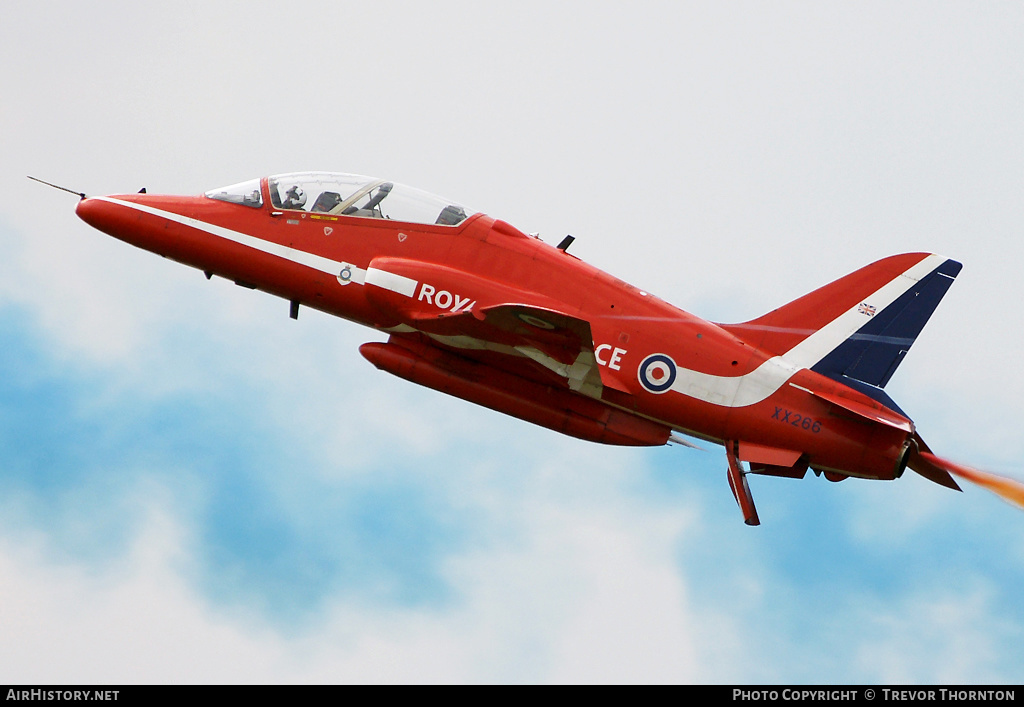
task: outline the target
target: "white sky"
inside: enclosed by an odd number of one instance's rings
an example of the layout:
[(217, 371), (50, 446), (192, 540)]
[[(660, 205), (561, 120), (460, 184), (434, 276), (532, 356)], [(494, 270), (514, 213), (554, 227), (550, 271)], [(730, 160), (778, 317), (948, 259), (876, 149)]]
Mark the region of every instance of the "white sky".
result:
[[(1019, 513), (978, 490), (956, 496), (909, 477), (890, 485), (754, 479), (763, 527), (745, 529), (727, 488), (719, 452), (611, 450), (564, 439), (378, 374), (355, 351), (375, 333), (310, 312), (290, 323), (286, 303), (216, 281), (93, 232), (73, 216), (74, 198), (24, 179), (29, 174), (93, 194), (137, 191), (193, 193), (274, 172), (320, 169), (380, 175), (445, 195), (555, 242), (572, 232), (574, 254), (701, 316), (723, 321), (749, 319), (878, 258), (911, 250), (931, 250), (963, 261), (965, 268), (889, 387), (938, 453), (1024, 478), (1021, 239), (1024, 216), (1024, 7), (1017, 3), (343, 3), (12, 3), (0, 27), (0, 207), (0, 329), (23, 386), (68, 404), (43, 413), (40, 394), (4, 398), (0, 491), (0, 682), (658, 681), (1000, 682), (1020, 677), (1015, 647), (1024, 619), (1016, 598), (1024, 562)], [(288, 572), (307, 565), (253, 549), (282, 532), (311, 569), (326, 567), (308, 602)], [(13, 438), (19, 420), (55, 419), (49, 441)], [(427, 538), (425, 559), (408, 558), (395, 524), (408, 513), (408, 538)], [(214, 449), (184, 447), (188, 417), (215, 440)], [(361, 493), (387, 523), (350, 521)], [(96, 458), (102, 471), (57, 473), (68, 460)], [(271, 462), (239, 464), (257, 446)]]

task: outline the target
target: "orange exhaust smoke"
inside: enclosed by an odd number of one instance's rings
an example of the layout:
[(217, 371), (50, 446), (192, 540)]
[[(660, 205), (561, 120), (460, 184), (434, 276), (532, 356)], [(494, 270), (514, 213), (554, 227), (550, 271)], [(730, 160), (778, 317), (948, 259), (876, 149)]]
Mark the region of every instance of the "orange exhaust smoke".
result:
[(1019, 481), (963, 466), (935, 456), (928, 452), (921, 451), (920, 456), (924, 459), (956, 476), (960, 477), (985, 488), (997, 494), (1009, 502), (1024, 509), (1024, 483)]

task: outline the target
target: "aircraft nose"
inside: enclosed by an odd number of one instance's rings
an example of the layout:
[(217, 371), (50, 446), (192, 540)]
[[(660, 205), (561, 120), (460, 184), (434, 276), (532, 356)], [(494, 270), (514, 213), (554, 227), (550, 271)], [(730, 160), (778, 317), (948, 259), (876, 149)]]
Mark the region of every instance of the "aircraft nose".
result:
[(171, 196), (135, 194), (87, 197), (78, 202), (75, 213), (87, 224), (108, 235), (141, 248), (164, 255), (174, 252), (183, 257), (180, 251), (183, 246), (181, 221), (185, 218), (180, 212), (194, 209), (195, 198)]
[(89, 225), (106, 234), (140, 247), (145, 247), (154, 229), (140, 223), (139, 213), (130, 208), (125, 197), (100, 197), (83, 198), (76, 207), (76, 214)]
[(127, 202), (128, 197), (119, 196), (113, 197), (98, 196), (81, 199), (76, 207), (76, 214), (89, 225), (113, 237), (135, 244), (144, 234), (149, 229), (143, 228), (139, 222), (138, 213), (132, 210)]
[(110, 205), (106, 203), (99, 198), (93, 197), (88, 197), (80, 200), (76, 207), (76, 215), (91, 226), (105, 232), (109, 232), (108, 228), (104, 228), (105, 225), (109, 227), (110, 214), (111, 210)]

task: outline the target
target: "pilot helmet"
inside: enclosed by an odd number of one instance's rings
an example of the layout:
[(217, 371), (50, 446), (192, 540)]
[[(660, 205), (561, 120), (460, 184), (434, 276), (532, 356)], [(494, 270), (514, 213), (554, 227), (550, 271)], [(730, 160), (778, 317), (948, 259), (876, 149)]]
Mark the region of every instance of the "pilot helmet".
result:
[(297, 184), (287, 189), (285, 202), (287, 206), (295, 208), (304, 206), (306, 202), (306, 196), (303, 190)]

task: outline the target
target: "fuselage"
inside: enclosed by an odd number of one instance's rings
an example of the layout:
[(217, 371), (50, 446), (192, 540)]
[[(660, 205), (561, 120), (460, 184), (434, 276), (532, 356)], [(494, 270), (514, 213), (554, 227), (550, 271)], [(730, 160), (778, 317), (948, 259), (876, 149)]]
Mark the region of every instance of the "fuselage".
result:
[(334, 209), (288, 208), (267, 178), (258, 181), (259, 198), (246, 203), (202, 196), (184, 197), (140, 194), (87, 198), (79, 203), (77, 214), (90, 225), (126, 242), (206, 272), (396, 336), (417, 337), (456, 356), (537, 385), (566, 387), (563, 367), (574, 363), (543, 347), (545, 322), (533, 322), (537, 347), (525, 347), (477, 335), (475, 315), (491, 307), (513, 303), (562, 314), (589, 324), (600, 383), (575, 388), (567, 394), (590, 398), (630, 416), (713, 442), (743, 441), (747, 460), (785, 468), (805, 464), (839, 478), (849, 475), (889, 480), (901, 474), (914, 425), (902, 415), (861, 393), (813, 371), (795, 354), (764, 350), (727, 329), (683, 311), (509, 225), (483, 214), (462, 215), (453, 223), (429, 223), (389, 219), (373, 206), (347, 215)]

